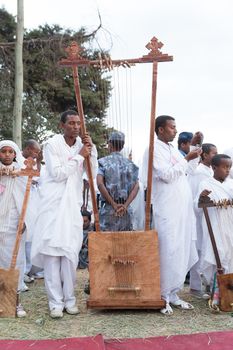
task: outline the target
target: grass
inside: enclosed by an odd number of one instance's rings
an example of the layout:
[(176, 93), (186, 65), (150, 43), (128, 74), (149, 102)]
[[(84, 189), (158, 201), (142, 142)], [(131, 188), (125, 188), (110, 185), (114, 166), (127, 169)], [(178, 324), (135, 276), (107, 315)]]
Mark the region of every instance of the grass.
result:
[(22, 319), (12, 318), (4, 318), (0, 319), (0, 339), (41, 339), (92, 336), (100, 333), (107, 338), (118, 338), (143, 337), (141, 338), (156, 336), (203, 332), (207, 332), (225, 330), (231, 330), (233, 327), (233, 318), (230, 313), (213, 313), (207, 306), (206, 301), (198, 299), (189, 295), (187, 286), (180, 295), (187, 301), (191, 302), (196, 308), (191, 311), (182, 311), (175, 308), (173, 316), (164, 316), (156, 310), (111, 310), (105, 311), (87, 310), (86, 305), (87, 296), (83, 291), (84, 286), (88, 278), (88, 274), (87, 270), (78, 270), (78, 282), (76, 291), (78, 299), (77, 303), (80, 310), (80, 314), (75, 316), (65, 314), (62, 319), (54, 320), (50, 318), (47, 305), (47, 298), (45, 293), (43, 280), (37, 280), (32, 284), (29, 285), (30, 290), (26, 293), (22, 293), (21, 301), (27, 313), (27, 317)]

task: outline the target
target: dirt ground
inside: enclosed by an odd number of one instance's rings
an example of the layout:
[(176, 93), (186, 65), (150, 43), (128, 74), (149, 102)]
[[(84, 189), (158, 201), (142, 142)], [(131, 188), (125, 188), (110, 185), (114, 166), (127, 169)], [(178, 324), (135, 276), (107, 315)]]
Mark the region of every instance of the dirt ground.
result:
[(76, 290), (78, 298), (78, 305), (80, 310), (80, 314), (75, 316), (64, 314), (63, 319), (53, 320), (49, 316), (43, 280), (37, 280), (32, 284), (28, 285), (30, 290), (22, 294), (21, 300), (27, 313), (27, 317), (22, 319), (12, 318), (0, 319), (0, 339), (40, 339), (91, 336), (101, 333), (105, 338), (146, 337), (202, 332), (229, 330), (233, 329), (233, 318), (231, 313), (214, 313), (208, 308), (206, 301), (190, 297), (187, 286), (182, 293), (182, 297), (186, 300), (191, 302), (196, 308), (191, 311), (183, 311), (176, 309), (172, 316), (164, 316), (156, 310), (146, 310), (120, 311), (116, 310), (106, 311), (87, 310), (86, 305), (86, 301), (88, 297), (83, 291), (84, 286), (88, 278), (88, 274), (87, 270), (78, 270), (78, 285)]

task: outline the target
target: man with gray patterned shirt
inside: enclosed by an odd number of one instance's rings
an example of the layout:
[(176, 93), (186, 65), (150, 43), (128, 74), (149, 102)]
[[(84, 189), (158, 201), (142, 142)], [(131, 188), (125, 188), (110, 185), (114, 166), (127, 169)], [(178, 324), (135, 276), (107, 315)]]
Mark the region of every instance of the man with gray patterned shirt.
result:
[(130, 160), (126, 158), (120, 153), (124, 146), (125, 140), (125, 135), (121, 132), (116, 131), (111, 133), (108, 142), (108, 148), (111, 155), (99, 159), (99, 166), (97, 178), (97, 183), (100, 193), (101, 207), (99, 212), (100, 220), (100, 227), (102, 231), (128, 231), (132, 230), (132, 211), (130, 204), (136, 196), (139, 188), (138, 179), (138, 167)]

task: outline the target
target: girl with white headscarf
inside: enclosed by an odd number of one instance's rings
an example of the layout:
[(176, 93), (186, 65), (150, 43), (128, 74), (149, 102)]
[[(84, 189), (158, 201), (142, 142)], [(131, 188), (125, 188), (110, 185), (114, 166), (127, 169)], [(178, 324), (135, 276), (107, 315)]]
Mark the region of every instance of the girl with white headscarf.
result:
[[(12, 141), (8, 140), (0, 141), (0, 267), (6, 269), (10, 268), (10, 264), (16, 237), (17, 228), (20, 215), (22, 208), (23, 200), (26, 187), (26, 177), (14, 177), (1, 175), (1, 168), (9, 169), (9, 170), (22, 168), (24, 165), (24, 159), (18, 146)], [(18, 287), (18, 290), (22, 289), (24, 284), (23, 279), (24, 277), (25, 241), (24, 234), (22, 237), (18, 254), (16, 267), (20, 271)], [(20, 318), (26, 316), (26, 313), (20, 304), (17, 309), (17, 314)]]

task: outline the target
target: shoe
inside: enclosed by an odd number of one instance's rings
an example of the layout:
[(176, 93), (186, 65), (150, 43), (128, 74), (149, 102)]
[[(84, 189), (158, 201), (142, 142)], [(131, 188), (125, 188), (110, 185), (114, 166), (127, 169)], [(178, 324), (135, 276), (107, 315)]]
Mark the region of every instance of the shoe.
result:
[(34, 278), (29, 276), (26, 274), (24, 274), (24, 282), (26, 283), (30, 283), (34, 282)]
[(198, 290), (192, 289), (190, 289), (190, 294), (195, 297), (201, 299), (207, 300), (210, 299), (210, 295), (209, 294)]
[(16, 307), (16, 314), (18, 318), (21, 318), (26, 317), (26, 313), (21, 304), (18, 304)]
[(75, 315), (80, 313), (78, 307), (76, 306), (72, 306), (74, 307), (66, 307), (65, 309), (67, 313), (71, 315)]
[(20, 292), (27, 292), (29, 289), (25, 283), (22, 288), (21, 287)]
[(179, 299), (173, 302), (171, 302), (172, 305), (180, 309), (185, 310), (193, 310), (194, 308), (194, 306), (193, 305), (189, 303), (184, 301), (184, 300)]
[(52, 308), (54, 309), (50, 310), (50, 317), (53, 318), (62, 318), (63, 316), (63, 311), (60, 309)]
[(34, 279), (44, 279), (44, 272), (42, 271), (40, 272), (38, 272), (33, 275)]
[(166, 303), (166, 307), (160, 310), (160, 313), (164, 314), (162, 315), (167, 315), (169, 316), (173, 314), (173, 311), (169, 303), (167, 301)]

